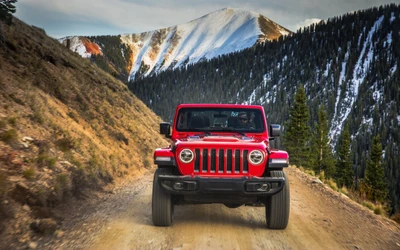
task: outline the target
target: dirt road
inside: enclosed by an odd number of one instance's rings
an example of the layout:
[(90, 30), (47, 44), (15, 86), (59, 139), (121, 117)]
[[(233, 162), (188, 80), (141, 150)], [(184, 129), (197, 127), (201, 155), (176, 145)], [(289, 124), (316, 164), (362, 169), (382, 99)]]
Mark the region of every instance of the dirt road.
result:
[(151, 219), (151, 203), (152, 175), (146, 175), (141, 181), (128, 188), (121, 189), (103, 199), (101, 203), (93, 204), (91, 208), (86, 207), (77, 215), (67, 218), (63, 226), (65, 231), (58, 241), (44, 245), (43, 247), (63, 249), (204, 249), (400, 249), (400, 230), (397, 224), (374, 214), (370, 211), (341, 195), (326, 188), (321, 184), (311, 184), (311, 178), (294, 168), (288, 168), (287, 172), (291, 187), (291, 211), (288, 228), (284, 230), (268, 230), (265, 226), (265, 211), (263, 207), (254, 207), (244, 206), (234, 209), (230, 209), (218, 204), (208, 205), (199, 205), (175, 206), (174, 223), (172, 227), (153, 227)]

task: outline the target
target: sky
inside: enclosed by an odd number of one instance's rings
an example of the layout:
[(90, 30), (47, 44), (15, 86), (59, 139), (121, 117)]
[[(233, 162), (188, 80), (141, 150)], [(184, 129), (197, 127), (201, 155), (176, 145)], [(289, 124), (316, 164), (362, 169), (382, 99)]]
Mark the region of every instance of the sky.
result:
[(18, 0), (16, 5), (17, 9), (15, 16), (29, 25), (33, 25), (44, 29), (48, 35), (57, 38), (76, 35), (88, 36), (97, 35), (115, 35), (129, 33), (138, 33), (155, 30), (189, 22), (207, 14), (225, 8), (237, 8), (257, 12), (290, 30), (295, 31), (314, 22), (342, 15), (346, 13), (391, 3), (400, 4), (400, 0), (275, 0), (154, 0), (23, 0)]

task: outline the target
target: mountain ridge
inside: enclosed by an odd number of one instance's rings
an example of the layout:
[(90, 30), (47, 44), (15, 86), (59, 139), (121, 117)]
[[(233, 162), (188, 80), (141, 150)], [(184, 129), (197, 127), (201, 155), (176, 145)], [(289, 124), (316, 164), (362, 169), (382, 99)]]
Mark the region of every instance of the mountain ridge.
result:
[[(123, 69), (116, 69), (118, 74), (122, 70), (127, 71), (123, 75), (129, 78), (121, 80), (128, 81), (133, 80), (137, 77), (147, 76), (156, 73), (169, 69), (175, 69), (187, 65), (193, 64), (203, 60), (208, 60), (226, 54), (237, 52), (244, 49), (267, 40), (273, 40), (283, 35), (287, 35), (291, 33), (290, 31), (258, 13), (239, 9), (225, 8), (208, 14), (186, 23), (156, 30), (135, 34), (122, 34), (116, 37), (120, 38), (120, 44), (117, 43), (110, 46), (123, 46), (128, 51), (122, 53)], [(78, 52), (81, 56), (91, 58), (96, 61), (99, 57), (93, 57), (87, 42), (85, 42), (87, 38), (94, 44), (101, 48), (103, 54), (109, 64), (116, 64), (104, 51), (106, 46), (102, 41), (102, 36), (94, 37), (68, 37), (59, 39), (60, 42), (74, 51)], [(108, 67), (115, 68), (113, 65)]]

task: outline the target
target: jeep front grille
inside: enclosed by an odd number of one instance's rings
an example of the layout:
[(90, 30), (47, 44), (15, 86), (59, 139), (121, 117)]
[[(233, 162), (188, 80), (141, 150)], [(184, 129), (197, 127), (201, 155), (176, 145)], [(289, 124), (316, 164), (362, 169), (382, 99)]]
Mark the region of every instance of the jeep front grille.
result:
[(248, 173), (248, 150), (234, 149), (201, 149), (197, 148), (193, 150), (195, 151), (194, 172), (197, 173), (233, 173), (237, 174)]

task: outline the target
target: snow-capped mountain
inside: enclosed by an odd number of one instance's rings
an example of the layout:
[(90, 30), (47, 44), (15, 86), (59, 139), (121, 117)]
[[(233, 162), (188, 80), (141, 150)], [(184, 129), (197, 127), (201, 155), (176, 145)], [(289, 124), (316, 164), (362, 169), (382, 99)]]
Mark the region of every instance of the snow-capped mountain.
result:
[[(351, 154), (350, 159), (354, 171), (355, 181), (365, 178), (366, 169), (370, 164), (370, 157), (373, 150), (373, 141), (378, 135), (382, 148), (382, 160), (387, 180), (392, 207), (399, 211), (400, 205), (400, 67), (400, 4), (391, 4), (338, 16), (308, 27), (279, 41), (267, 42), (241, 52), (218, 57), (203, 64), (190, 65), (180, 71), (164, 71), (159, 74), (134, 80), (127, 85), (137, 96), (166, 121), (172, 121), (175, 106), (180, 103), (238, 103), (263, 105), (269, 123), (281, 123), (284, 135), (286, 128), (285, 124), (290, 116), (290, 110), (293, 106), (295, 94), (299, 86), (303, 86), (306, 94), (309, 117), (310, 132), (314, 133), (317, 127), (319, 106), (323, 103), (327, 114), (330, 142), (335, 154), (339, 151), (344, 128), (348, 127), (351, 140)], [(276, 145), (281, 146), (278, 139)], [(281, 137), (283, 143), (286, 137)]]
[[(207, 60), (222, 55), (240, 51), (259, 42), (276, 39), (281, 36), (290, 34), (292, 32), (259, 14), (239, 9), (222, 9), (187, 23), (157, 30), (136, 34), (123, 34), (118, 36), (120, 44), (103, 41), (108, 37), (68, 37), (60, 39), (62, 43), (83, 57), (88, 57), (104, 55), (113, 71), (126, 70), (129, 76), (127, 80), (134, 80), (136, 75), (147, 76), (152, 73), (156, 73), (168, 69), (174, 69), (189, 64), (193, 64), (203, 60)], [(117, 58), (122, 59), (127, 65), (117, 65)], [(110, 55), (110, 51), (117, 51), (121, 55)], [(120, 49), (111, 49), (110, 45)]]

